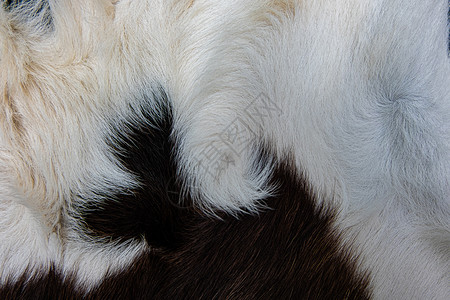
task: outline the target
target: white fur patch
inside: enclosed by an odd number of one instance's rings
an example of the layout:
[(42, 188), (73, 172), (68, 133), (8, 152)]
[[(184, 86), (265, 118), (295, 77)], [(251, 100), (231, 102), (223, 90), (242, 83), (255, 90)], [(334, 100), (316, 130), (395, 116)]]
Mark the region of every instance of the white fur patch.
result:
[(102, 200), (94, 198), (97, 191), (107, 193), (136, 187), (135, 178), (126, 172), (110, 151), (107, 140), (114, 132), (113, 124), (139, 117), (130, 115), (142, 105), (138, 96), (159, 84), (170, 93), (178, 151), (179, 174), (186, 180), (185, 189), (206, 212), (213, 213), (221, 209), (231, 213), (257, 210), (261, 203), (276, 187), (267, 186), (272, 165), (257, 165), (255, 147), (264, 141), (274, 147), (278, 158), (293, 155), (298, 171), (304, 174), (321, 204), (337, 208), (340, 212), (336, 226), (356, 252), (361, 270), (369, 271), (375, 299), (447, 299), (450, 293), (450, 65), (448, 53), (447, 1), (358, 1), (354, 0), (334, 1), (230, 1), (208, 0), (184, 1), (91, 1), (49, 0), (53, 23), (51, 27), (38, 27), (43, 18), (25, 22), (22, 14), (0, 10), (0, 283), (18, 278), (25, 270), (36, 271), (55, 263), (65, 273), (76, 272), (81, 283), (91, 287), (105, 276), (125, 266), (147, 246), (143, 244), (102, 248), (79, 239), (76, 227), (69, 227), (68, 213), (83, 199)]

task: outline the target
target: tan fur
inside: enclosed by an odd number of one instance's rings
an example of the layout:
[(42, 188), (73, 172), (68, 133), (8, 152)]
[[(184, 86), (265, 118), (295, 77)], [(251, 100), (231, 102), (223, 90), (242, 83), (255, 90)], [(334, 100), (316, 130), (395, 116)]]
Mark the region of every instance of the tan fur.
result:
[[(43, 225), (43, 232), (57, 232), (62, 245), (68, 233), (77, 233), (67, 212), (85, 198), (95, 198), (96, 188), (132, 190), (137, 184), (134, 175), (126, 172), (106, 142), (119, 129), (112, 127), (133, 117), (140, 106), (156, 107), (157, 103), (141, 99), (159, 86), (166, 90), (173, 108), (174, 135), (181, 142), (177, 150), (180, 176), (199, 207), (209, 211), (220, 210), (235, 213), (243, 209), (257, 211), (259, 201), (272, 191), (266, 185), (271, 166), (256, 174), (250, 172), (251, 149), (235, 156), (220, 136), (237, 117), (274, 145), (280, 157), (287, 149), (295, 152), (296, 169), (303, 173), (324, 205), (339, 206), (341, 226), (354, 229), (359, 249), (366, 254), (367, 268), (374, 270), (380, 290), (390, 293), (391, 283), (384, 274), (406, 274), (414, 269), (418, 283), (426, 286), (444, 273), (448, 263), (435, 260), (413, 243), (422, 243), (402, 227), (414, 229), (428, 218), (437, 224), (426, 225), (443, 236), (448, 232), (448, 128), (448, 71), (446, 3), (437, 0), (433, 3), (417, 1), (332, 1), (278, 0), (236, 1), (191, 0), (175, 1), (51, 0), (52, 32), (24, 21), (5, 9), (0, 9), (0, 195), (11, 211), (24, 211), (36, 219), (11, 221), (8, 230), (17, 232)], [(198, 167), (199, 153), (213, 142), (236, 162), (212, 175)], [(262, 93), (283, 111), (283, 116), (275, 115), (261, 121), (248, 116), (245, 109)], [(47, 254), (35, 260), (47, 262), (71, 251), (63, 247), (59, 255)], [(4, 259), (12, 271), (27, 255)], [(410, 290), (407, 281), (392, 286), (404, 284), (398, 293)], [(397, 226), (398, 215), (404, 215), (405, 221)], [(384, 211), (386, 218), (378, 222), (377, 215)], [(364, 229), (378, 234), (366, 237)], [(108, 269), (108, 259), (98, 263)], [(438, 292), (447, 292), (443, 284)], [(83, 243), (80, 252), (88, 251)]]

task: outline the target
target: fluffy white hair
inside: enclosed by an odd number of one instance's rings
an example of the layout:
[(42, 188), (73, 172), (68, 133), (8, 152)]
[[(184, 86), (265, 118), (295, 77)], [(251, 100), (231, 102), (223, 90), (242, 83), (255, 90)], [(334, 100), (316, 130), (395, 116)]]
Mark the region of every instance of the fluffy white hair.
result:
[[(0, 8), (0, 284), (54, 263), (67, 273), (76, 273), (80, 284), (89, 289), (105, 276), (126, 266), (148, 246), (143, 243), (100, 245), (83, 240), (78, 233), (79, 226), (70, 212), (87, 197), (95, 199), (96, 191), (109, 192), (137, 187), (137, 180), (112, 153), (109, 142), (121, 120), (140, 120), (136, 112), (149, 103), (139, 102), (140, 95), (161, 86), (170, 91), (174, 133), (178, 142), (179, 177), (183, 178), (185, 190), (205, 212), (256, 212), (263, 205), (260, 200), (272, 194), (275, 188), (268, 184), (271, 172), (271, 163), (254, 168), (254, 151), (249, 142), (256, 136), (272, 146), (278, 158), (293, 157), (293, 167), (306, 178), (318, 204), (335, 208), (339, 213), (334, 225), (345, 244), (351, 245), (361, 271), (369, 272), (374, 299), (450, 299), (450, 69), (447, 15), (449, 4), (446, 0), (334, 1), (255, 0), (251, 1), (187, 0), (111, 1), (49, 0), (45, 1), (24, 1), (10, 9)], [(239, 132), (239, 141), (227, 139), (228, 130)], [(157, 115), (161, 103), (155, 102), (153, 114)]]

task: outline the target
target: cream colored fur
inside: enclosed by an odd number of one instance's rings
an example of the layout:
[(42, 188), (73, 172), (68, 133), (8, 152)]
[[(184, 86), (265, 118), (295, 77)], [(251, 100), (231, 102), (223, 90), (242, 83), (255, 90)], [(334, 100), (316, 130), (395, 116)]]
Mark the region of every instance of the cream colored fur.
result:
[[(107, 146), (107, 137), (113, 134), (115, 121), (135, 118), (132, 108), (144, 105), (136, 99), (160, 85), (167, 91), (174, 111), (174, 132), (179, 142), (179, 173), (186, 181), (185, 191), (194, 196), (199, 207), (212, 214), (219, 209), (230, 212), (257, 211), (261, 200), (277, 189), (267, 185), (271, 169), (270, 164), (254, 169), (254, 141), (263, 140), (275, 148), (279, 158), (292, 154), (298, 171), (305, 175), (320, 203), (338, 209), (339, 215), (335, 225), (359, 258), (360, 270), (369, 272), (375, 299), (448, 299), (450, 295), (450, 96), (450, 64), (447, 48), (448, 29), (447, 20), (448, 3), (444, 0), (341, 1), (197, 0), (101, 1), (49, 0), (53, 21), (52, 27), (43, 27), (40, 17), (28, 19), (19, 12), (0, 11), (0, 267), (0, 281), (54, 262), (66, 272), (79, 272), (80, 281), (91, 287), (109, 271), (126, 264), (146, 246), (130, 244), (126, 251), (114, 245), (104, 250), (81, 240), (68, 214), (80, 201), (79, 195), (91, 195), (93, 190), (112, 191), (137, 185), (131, 174), (126, 173)], [(229, 128), (238, 129), (241, 143), (226, 140)], [(95, 255), (94, 264), (86, 263)]]

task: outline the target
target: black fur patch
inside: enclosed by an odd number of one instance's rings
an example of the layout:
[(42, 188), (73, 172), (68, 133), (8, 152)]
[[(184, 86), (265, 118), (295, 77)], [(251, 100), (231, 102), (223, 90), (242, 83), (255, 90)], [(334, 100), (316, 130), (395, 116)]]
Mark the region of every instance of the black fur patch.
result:
[[(367, 277), (356, 274), (356, 263), (338, 243), (339, 235), (330, 228), (334, 218), (332, 211), (318, 208), (306, 188), (304, 180), (293, 172), (290, 162), (278, 164), (274, 171), (272, 183), (279, 186), (278, 194), (265, 202), (270, 209), (263, 211), (258, 215), (243, 215), (239, 219), (228, 215), (221, 215), (222, 220), (208, 218), (191, 209), (185, 209), (183, 227), (179, 228), (180, 242), (176, 247), (162, 251), (150, 250), (138, 257), (129, 268), (118, 274), (105, 279), (103, 283), (87, 295), (84, 299), (267, 299), (368, 299), (370, 295)], [(79, 299), (79, 293), (72, 290), (70, 280), (67, 286), (54, 279), (52, 274), (32, 281), (27, 284), (22, 281), (13, 286), (0, 289), (0, 299), (14, 299), (18, 295), (33, 295), (33, 290), (38, 295), (60, 295), (65, 299)], [(171, 211), (172, 205), (156, 199), (158, 203)], [(45, 285), (49, 279), (54, 286)], [(39, 299), (31, 296), (23, 299)]]
[(5, 0), (1, 2), (5, 3), (2, 5), (8, 10), (12, 9), (12, 8), (16, 7), (20, 4), (24, 2), (28, 2), (29, 1), (19, 0)]
[(0, 286), (0, 299), (5, 300), (44, 300), (63, 299), (67, 300), (74, 299), (82, 299), (82, 293), (75, 288), (74, 282), (70, 278), (63, 282), (63, 275), (52, 264), (48, 269), (42, 270), (42, 274), (28, 280), (28, 276), (23, 276), (16, 282), (9, 282), (2, 286)]
[(11, 9), (15, 9), (21, 7), (27, 6), (31, 6), (35, 5), (42, 10), (44, 6), (48, 7), (49, 5), (47, 0), (5, 0), (4, 3), (4, 7), (9, 10)]
[(27, 22), (32, 20), (39, 19), (40, 23), (39, 24), (33, 23), (33, 26), (36, 26), (44, 30), (48, 30), (53, 28), (53, 20), (49, 3), (47, 0), (7, 0), (3, 2), (3, 7), (8, 11), (13, 12), (20, 15), (21, 19)]
[(181, 187), (176, 178), (176, 166), (174, 158), (175, 145), (171, 137), (172, 129), (172, 115), (167, 94), (162, 90), (150, 96), (162, 104), (157, 117), (151, 115), (149, 110), (157, 110), (150, 107), (140, 112), (144, 117), (139, 124), (129, 124), (129, 131), (125, 134), (118, 133), (118, 137), (112, 146), (119, 159), (128, 170), (139, 178), (142, 188), (115, 195), (99, 195), (105, 199), (100, 205), (96, 202), (86, 199), (83, 203), (87, 203), (81, 216), (88, 229), (87, 233), (96, 237), (122, 241), (129, 239), (139, 239), (144, 237), (149, 244), (155, 247), (173, 247), (177, 244), (179, 228), (186, 210), (179, 205)]

